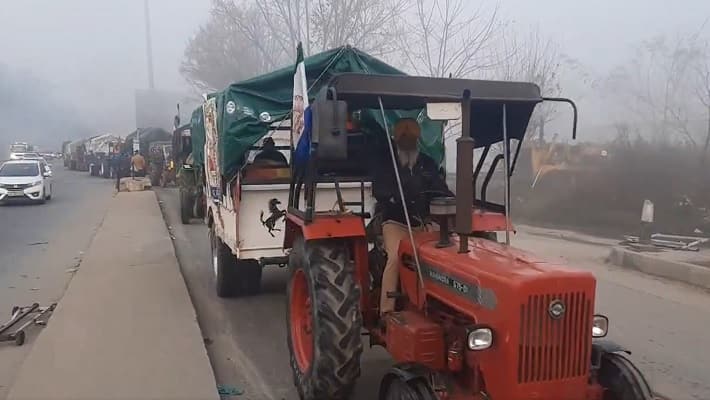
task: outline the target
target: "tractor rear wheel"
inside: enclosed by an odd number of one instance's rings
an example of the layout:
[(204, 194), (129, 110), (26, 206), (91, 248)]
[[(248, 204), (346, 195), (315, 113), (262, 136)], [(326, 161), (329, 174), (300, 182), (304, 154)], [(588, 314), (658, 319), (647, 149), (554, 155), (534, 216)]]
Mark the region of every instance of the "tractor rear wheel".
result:
[(180, 210), (181, 220), (182, 224), (189, 224), (192, 217), (193, 209), (193, 200), (189, 191), (184, 189), (180, 189), (179, 194), (180, 206)]
[(294, 383), (302, 400), (342, 400), (348, 397), (360, 373), (360, 358), (363, 348), (361, 338), (362, 319), (360, 311), (360, 289), (355, 280), (354, 266), (351, 262), (345, 242), (338, 240), (305, 241), (299, 237), (295, 242), (289, 258), (289, 268), (291, 272), (287, 293), (288, 303), (288, 344), (290, 352), (290, 363), (294, 376)]
[(655, 398), (649, 385), (643, 375), (629, 359), (621, 354), (617, 353), (607, 353), (602, 356), (601, 367), (598, 374), (599, 383), (605, 390), (603, 400), (652, 400)]

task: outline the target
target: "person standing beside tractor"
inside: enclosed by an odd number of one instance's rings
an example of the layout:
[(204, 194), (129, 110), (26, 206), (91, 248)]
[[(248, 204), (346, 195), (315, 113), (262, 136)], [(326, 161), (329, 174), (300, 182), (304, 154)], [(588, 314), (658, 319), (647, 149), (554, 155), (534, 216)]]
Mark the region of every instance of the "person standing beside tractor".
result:
[(144, 157), (140, 154), (137, 149), (131, 159), (131, 169), (133, 176), (138, 177), (145, 177), (145, 172), (146, 162)]
[(421, 129), (417, 121), (411, 118), (400, 118), (394, 126), (394, 148), (405, 201), (404, 205), (399, 192), (391, 155), (382, 156), (380, 167), (376, 170), (373, 180), (373, 194), (377, 201), (382, 214), (382, 233), (387, 259), (383, 275), (380, 302), (380, 314), (395, 311), (395, 298), (387, 295), (397, 291), (398, 277), (398, 250), (400, 241), (408, 238), (407, 219), (405, 215), (405, 209), (408, 214), (412, 229), (418, 231), (425, 228), (425, 219), (428, 215), (428, 201), (430, 197), (443, 196), (454, 196), (439, 173), (439, 169), (434, 160), (419, 151), (418, 145)]

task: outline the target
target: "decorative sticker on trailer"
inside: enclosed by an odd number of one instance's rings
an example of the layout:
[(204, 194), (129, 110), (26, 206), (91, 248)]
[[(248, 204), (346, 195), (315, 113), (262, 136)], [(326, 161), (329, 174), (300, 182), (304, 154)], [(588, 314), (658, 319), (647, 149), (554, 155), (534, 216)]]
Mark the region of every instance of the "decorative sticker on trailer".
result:
[[(494, 310), (497, 305), (497, 298), (494, 291), (488, 288), (481, 288), (478, 284), (464, 281), (443, 272), (431, 265), (420, 261), (423, 278), (445, 287), (450, 290), (487, 309)], [(415, 262), (411, 256), (405, 255), (402, 259), (403, 263), (408, 267), (413, 269), (416, 268)]]
[(277, 227), (277, 223), (282, 222), (278, 225), (283, 227), (283, 222), (285, 219), (286, 211), (278, 208), (281, 203), (277, 198), (271, 198), (268, 203), (268, 217), (265, 218), (265, 212), (261, 210), (260, 217), (260, 221), (263, 226), (267, 229), (271, 237), (275, 237), (274, 232), (279, 232), (283, 229)]
[(207, 172), (206, 176), (210, 194), (213, 200), (219, 200), (221, 196), (220, 173), (219, 169), (218, 150), (217, 146), (218, 140), (218, 134), (216, 120), (217, 113), (216, 110), (216, 99), (213, 97), (205, 102), (203, 106), (205, 133), (205, 144), (206, 168)]

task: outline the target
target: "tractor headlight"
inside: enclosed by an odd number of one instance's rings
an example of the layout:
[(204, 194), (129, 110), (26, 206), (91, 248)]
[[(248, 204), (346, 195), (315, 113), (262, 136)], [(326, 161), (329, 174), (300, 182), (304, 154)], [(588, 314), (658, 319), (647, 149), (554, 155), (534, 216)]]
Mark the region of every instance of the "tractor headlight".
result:
[(469, 329), (467, 343), (469, 350), (475, 351), (488, 349), (492, 346), (493, 338), (493, 334), (491, 328), (475, 328), (470, 330)]
[(603, 315), (593, 315), (592, 334), (592, 338), (601, 338), (606, 336), (608, 331), (608, 326), (609, 322), (607, 317)]

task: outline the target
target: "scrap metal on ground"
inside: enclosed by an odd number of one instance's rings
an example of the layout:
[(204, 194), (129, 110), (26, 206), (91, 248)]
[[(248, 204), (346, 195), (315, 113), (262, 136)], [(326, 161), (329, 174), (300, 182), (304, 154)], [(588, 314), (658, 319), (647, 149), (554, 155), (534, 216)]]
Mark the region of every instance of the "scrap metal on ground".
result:
[(629, 235), (625, 235), (623, 240), (620, 244), (642, 251), (654, 250), (656, 248), (665, 248), (678, 250), (695, 251), (700, 251), (700, 245), (707, 243), (710, 239), (709, 238), (689, 236), (665, 234), (661, 233), (655, 233), (650, 236), (650, 241), (647, 243), (643, 243), (638, 236)]
[[(25, 343), (26, 335), (25, 330), (31, 325), (46, 325), (47, 319), (42, 317), (48, 317), (54, 310), (58, 304), (54, 303), (47, 307), (40, 307), (37, 302), (29, 306), (25, 307), (17, 306), (13, 307), (10, 320), (0, 327), (0, 342), (14, 341), (17, 346), (21, 346)], [(12, 328), (19, 325), (16, 329), (12, 330)]]

